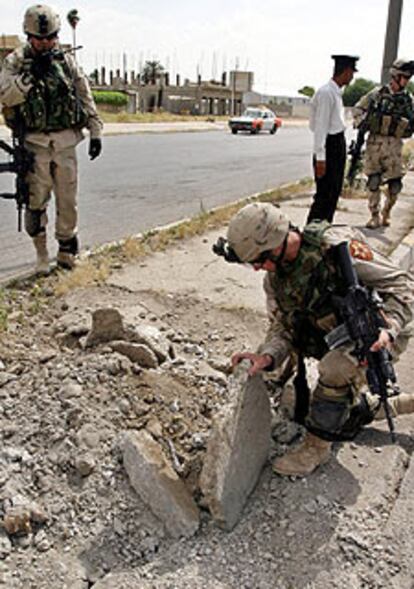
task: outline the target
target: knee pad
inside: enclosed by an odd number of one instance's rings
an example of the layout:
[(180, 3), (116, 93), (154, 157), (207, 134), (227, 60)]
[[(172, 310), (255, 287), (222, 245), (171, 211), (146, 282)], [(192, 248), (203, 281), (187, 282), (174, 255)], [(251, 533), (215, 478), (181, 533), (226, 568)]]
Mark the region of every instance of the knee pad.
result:
[(45, 229), (42, 225), (42, 216), (45, 212), (42, 210), (34, 210), (27, 208), (25, 210), (24, 222), (25, 224), (25, 229), (28, 235), (33, 238), (45, 231)]
[(401, 178), (395, 178), (397, 179), (392, 179), (388, 181), (388, 188), (390, 196), (397, 196), (401, 191), (403, 186)]
[(381, 174), (377, 173), (368, 176), (367, 185), (367, 187), (370, 191), (375, 192), (378, 190), (381, 184)]
[(72, 255), (77, 255), (79, 251), (79, 244), (77, 236), (76, 235), (71, 238), (67, 240), (59, 240), (59, 251), (62, 252)]
[[(315, 407), (314, 413), (310, 415), (306, 424), (308, 430), (323, 439), (330, 441), (348, 441), (354, 439), (364, 426), (372, 422), (375, 417), (375, 410), (370, 407), (364, 395), (361, 396), (359, 403), (350, 409), (345, 403), (338, 403), (336, 408), (325, 406)], [(331, 401), (331, 405), (335, 404)]]
[(349, 403), (341, 401), (316, 400), (312, 402), (309, 415), (306, 420), (306, 425), (310, 431), (322, 431), (329, 435), (332, 435), (340, 432), (343, 426), (347, 421), (349, 419), (350, 411)]

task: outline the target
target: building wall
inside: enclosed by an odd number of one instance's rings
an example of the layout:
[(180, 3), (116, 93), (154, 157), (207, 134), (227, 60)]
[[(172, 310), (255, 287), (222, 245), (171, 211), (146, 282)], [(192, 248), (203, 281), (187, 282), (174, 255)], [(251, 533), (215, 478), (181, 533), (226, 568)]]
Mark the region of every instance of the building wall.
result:
[(0, 37), (0, 65), (1, 65), (5, 57), (15, 49), (23, 44), (22, 43), (17, 35), (6, 35), (2, 34)]
[(93, 90), (114, 90), (126, 92), (130, 97), (128, 112), (136, 112), (134, 108), (142, 112), (149, 112), (160, 109), (175, 113), (207, 115), (223, 115), (240, 114), (245, 106), (242, 101), (243, 93), (232, 91), (229, 87), (220, 84), (200, 81), (200, 84), (188, 82), (182, 85), (168, 85), (161, 79), (155, 84), (142, 85), (139, 80), (134, 79), (132, 83), (127, 83), (121, 77), (110, 75), (111, 84), (106, 85), (96, 84), (96, 80), (91, 81)]
[(272, 95), (266, 95), (251, 91), (244, 94), (243, 97), (243, 102), (248, 106), (257, 106), (261, 105), (275, 111), (281, 116), (291, 116), (308, 118), (310, 113), (310, 99), (306, 97), (302, 96)]

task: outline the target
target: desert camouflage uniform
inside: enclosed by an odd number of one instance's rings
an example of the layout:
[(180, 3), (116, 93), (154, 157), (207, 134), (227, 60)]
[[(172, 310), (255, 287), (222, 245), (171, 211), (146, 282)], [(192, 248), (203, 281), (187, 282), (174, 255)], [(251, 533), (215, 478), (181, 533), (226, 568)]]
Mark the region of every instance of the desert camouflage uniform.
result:
[[(368, 178), (367, 184), (368, 192), (368, 204), (373, 220), (378, 220), (381, 207), (381, 184), (388, 183), (383, 210), (383, 224), (388, 224), (390, 212), (396, 201), (398, 195), (402, 188), (402, 178), (404, 174), (402, 163), (402, 138), (410, 137), (414, 129), (414, 116), (412, 99), (406, 90), (396, 94), (392, 94), (389, 85), (375, 88), (360, 99), (354, 110), (355, 125), (358, 126), (365, 120), (369, 131), (366, 147), (364, 171)], [(372, 226), (377, 224), (373, 221)]]
[(378, 398), (365, 394), (366, 382), (364, 371), (350, 353), (351, 349), (347, 344), (330, 352), (322, 338), (337, 325), (330, 293), (344, 294), (339, 275), (329, 257), (329, 247), (344, 241), (349, 241), (355, 269), (362, 284), (376, 289), (383, 299), (390, 334), (394, 340), (393, 353), (397, 355), (405, 349), (411, 332), (408, 326), (413, 317), (414, 283), (408, 274), (391, 264), (389, 260), (366, 245), (363, 235), (348, 227), (330, 225), (326, 223), (311, 223), (305, 228), (299, 254), (293, 262), (283, 264), (274, 272), (266, 274), (264, 281), (270, 325), (265, 341), (259, 348), (259, 354), (270, 354), (274, 359), (274, 365), (278, 366), (293, 352), (300, 352), (306, 357), (313, 357), (319, 359), (319, 380), (312, 400), (306, 426), (320, 437), (338, 433), (349, 417), (351, 408), (359, 403), (362, 391), (373, 413), (379, 406)]
[(42, 113), (38, 107), (42, 100), (36, 92), (34, 81), (28, 74), (33, 55), (30, 45), (26, 44), (6, 57), (0, 75), (0, 103), (5, 107), (18, 107), (25, 121), (27, 131), (25, 139), (27, 148), (34, 154), (34, 170), (27, 176), (30, 192), (30, 202), (25, 215), (26, 230), (32, 238), (44, 231), (47, 223), (46, 208), (53, 189), (56, 199), (56, 213), (55, 234), (60, 243), (70, 243), (77, 231), (77, 159), (75, 150), (76, 146), (83, 138), (82, 127), (89, 128), (91, 138), (99, 138), (102, 133), (102, 122), (98, 116), (87, 78), (76, 63), (72, 56), (66, 53), (59, 61), (54, 59), (52, 64), (54, 80), (67, 90), (58, 94), (63, 99), (69, 95), (78, 99), (79, 113), (69, 117), (55, 110), (52, 124), (45, 111), (52, 110), (48, 103)]

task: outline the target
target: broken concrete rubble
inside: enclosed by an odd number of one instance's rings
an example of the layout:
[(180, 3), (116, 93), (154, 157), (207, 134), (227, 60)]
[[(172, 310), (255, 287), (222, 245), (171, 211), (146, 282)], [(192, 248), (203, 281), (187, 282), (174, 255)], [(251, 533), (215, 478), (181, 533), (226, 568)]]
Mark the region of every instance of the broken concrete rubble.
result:
[(170, 342), (156, 327), (151, 325), (140, 324), (131, 329), (132, 328), (127, 329), (127, 337), (132, 342), (143, 344), (152, 350), (156, 355), (161, 364), (169, 358), (174, 358), (174, 353), (173, 348)]
[(114, 341), (110, 343), (110, 347), (115, 351), (128, 357), (133, 362), (144, 368), (156, 368), (159, 364), (158, 359), (154, 352), (146, 345), (121, 341)]
[(114, 340), (119, 340), (124, 338), (125, 333), (121, 314), (116, 309), (111, 308), (107, 309), (99, 309), (93, 312), (92, 317), (92, 327), (86, 339), (85, 346), (89, 347)]
[(164, 524), (169, 533), (175, 538), (192, 536), (199, 528), (199, 515), (197, 507), (185, 485), (170, 465), (164, 455), (162, 448), (147, 431), (141, 431), (130, 431), (123, 434), (120, 443), (123, 454), (123, 462), (131, 483), (134, 489), (151, 510)]

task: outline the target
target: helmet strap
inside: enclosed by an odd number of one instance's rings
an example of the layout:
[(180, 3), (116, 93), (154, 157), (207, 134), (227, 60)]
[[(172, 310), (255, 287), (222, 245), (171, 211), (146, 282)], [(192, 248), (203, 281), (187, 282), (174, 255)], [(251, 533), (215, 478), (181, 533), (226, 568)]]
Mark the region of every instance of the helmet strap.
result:
[(269, 254), (268, 259), (274, 263), (275, 264), (277, 264), (283, 262), (284, 257), (286, 253), (289, 237), (290, 232), (294, 232), (300, 234), (300, 232), (297, 226), (296, 226), (291, 223), (289, 223), (289, 228), (287, 233), (284, 239), (280, 253), (276, 256), (272, 255), (274, 254)]
[(279, 254), (275, 256), (271, 253), (269, 253), (268, 258), (268, 260), (275, 264), (282, 262), (286, 252), (288, 242), (289, 230), (286, 235), (282, 244), (282, 248)]

